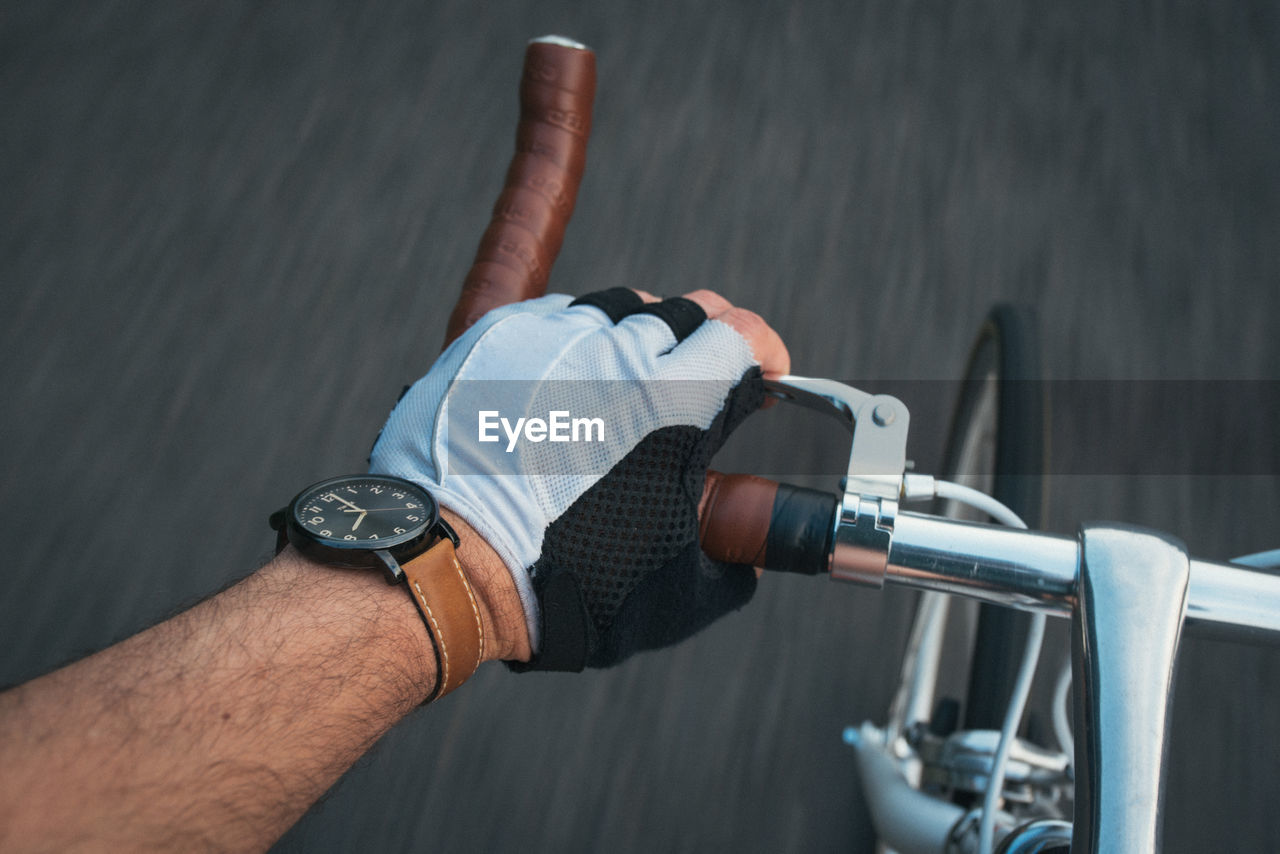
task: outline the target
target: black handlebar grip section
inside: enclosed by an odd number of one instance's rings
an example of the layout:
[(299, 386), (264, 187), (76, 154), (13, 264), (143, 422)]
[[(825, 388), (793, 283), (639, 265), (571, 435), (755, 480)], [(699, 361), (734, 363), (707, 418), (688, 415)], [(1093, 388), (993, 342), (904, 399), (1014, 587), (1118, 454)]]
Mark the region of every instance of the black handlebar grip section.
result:
[(584, 169), (596, 83), (595, 55), (589, 48), (559, 37), (545, 37), (528, 43), (520, 87), (520, 112), (515, 153), (502, 190), (446, 329), (445, 347), (492, 308), (542, 295), (573, 210)]
[(780, 483), (773, 506), (766, 543), (766, 567), (777, 570), (812, 575), (828, 573), (837, 509), (837, 500), (834, 494)]
[(775, 570), (814, 575), (828, 572), (837, 508), (837, 496), (822, 491), (782, 484), (752, 475), (726, 475), (709, 471), (700, 512), (700, 536), (704, 553), (718, 560)]

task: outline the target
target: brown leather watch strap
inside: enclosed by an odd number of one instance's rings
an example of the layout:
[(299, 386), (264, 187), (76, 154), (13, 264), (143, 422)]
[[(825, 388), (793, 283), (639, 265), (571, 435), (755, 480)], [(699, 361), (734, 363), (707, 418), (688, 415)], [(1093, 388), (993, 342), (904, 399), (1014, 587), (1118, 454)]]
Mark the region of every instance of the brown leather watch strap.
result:
[(443, 538), (425, 552), (402, 565), (410, 593), (422, 614), (435, 646), (438, 664), (436, 688), (425, 702), (429, 702), (451, 692), (473, 674), (483, 659), (485, 638), (478, 602), (469, 582), (457, 559), (452, 540)]

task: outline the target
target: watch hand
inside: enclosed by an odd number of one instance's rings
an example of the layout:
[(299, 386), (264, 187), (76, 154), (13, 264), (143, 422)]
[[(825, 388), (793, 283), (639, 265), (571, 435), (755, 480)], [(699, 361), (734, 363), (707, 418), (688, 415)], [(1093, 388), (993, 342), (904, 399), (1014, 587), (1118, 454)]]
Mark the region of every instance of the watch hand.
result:
[[(349, 501), (338, 496), (336, 492), (329, 493), (337, 500), (342, 503), (347, 505), (349, 508), (353, 508), (354, 512), (365, 512), (365, 511)], [(345, 512), (352, 512), (350, 511), (344, 511)]]
[(353, 532), (357, 529), (367, 514), (367, 512), (361, 512), (361, 513), (354, 523), (352, 527)]
[(380, 508), (375, 508), (351, 510), (344, 508), (342, 512), (350, 513), (355, 512), (367, 513), (372, 512), (387, 512), (391, 511), (408, 512), (406, 511), (417, 508), (391, 507), (382, 507)]

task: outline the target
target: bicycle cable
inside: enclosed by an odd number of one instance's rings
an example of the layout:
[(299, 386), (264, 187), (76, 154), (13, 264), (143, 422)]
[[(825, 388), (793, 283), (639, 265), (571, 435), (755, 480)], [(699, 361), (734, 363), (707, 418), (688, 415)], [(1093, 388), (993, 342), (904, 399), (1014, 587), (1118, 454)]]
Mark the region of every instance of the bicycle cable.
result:
[[(978, 852), (993, 851), (994, 827), (998, 800), (1003, 789), (1009, 754), (1024, 712), (1043, 643), (1046, 615), (1037, 613), (1032, 615), (1022, 658), (1002, 728), (983, 799), (979, 833)], [(907, 498), (923, 497), (930, 492), (932, 497), (964, 503), (981, 511), (1006, 526), (1025, 529), (1029, 526), (1012, 510), (986, 493), (960, 484), (923, 475), (907, 475), (904, 479), (904, 492)]]
[(1068, 693), (1071, 687), (1072, 677), (1072, 669), (1069, 655), (1063, 666), (1059, 668), (1059, 673), (1055, 686), (1052, 704), (1053, 725), (1055, 736), (1063, 752), (1068, 756), (1072, 756), (1074, 752), (1074, 739), (1069, 718)]

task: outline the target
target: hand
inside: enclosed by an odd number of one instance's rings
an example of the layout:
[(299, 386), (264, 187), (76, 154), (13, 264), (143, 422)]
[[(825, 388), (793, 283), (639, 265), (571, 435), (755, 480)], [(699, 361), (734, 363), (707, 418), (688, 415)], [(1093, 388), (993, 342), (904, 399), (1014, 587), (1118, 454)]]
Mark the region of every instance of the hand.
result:
[(696, 515), (708, 461), (738, 423), (763, 401), (761, 370), (779, 374), (789, 370), (789, 357), (778, 335), (759, 317), (706, 290), (660, 302), (646, 294), (616, 288), (572, 303), (567, 296), (546, 297), (493, 311), (447, 350), (429, 374), (406, 394), (392, 414), (372, 454), (373, 471), (402, 475), (429, 486), (441, 504), (472, 524), (506, 566), (523, 605), (535, 667), (570, 670), (616, 663), (636, 651), (671, 644), (744, 603), (755, 589), (751, 569), (713, 563), (698, 549)]

